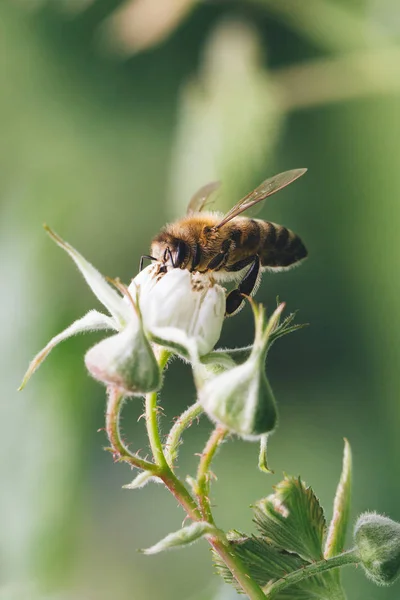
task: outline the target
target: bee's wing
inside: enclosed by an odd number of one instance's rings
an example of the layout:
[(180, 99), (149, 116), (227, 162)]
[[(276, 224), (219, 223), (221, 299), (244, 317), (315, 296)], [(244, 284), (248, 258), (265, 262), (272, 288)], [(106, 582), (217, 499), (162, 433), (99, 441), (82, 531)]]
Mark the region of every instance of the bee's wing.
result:
[(288, 171), (278, 174), (262, 182), (258, 187), (243, 198), (229, 211), (217, 225), (216, 228), (220, 228), (226, 223), (240, 214), (288, 185), (297, 179), (305, 173), (307, 169), (303, 168)]
[(221, 184), (218, 180), (207, 184), (202, 187), (194, 194), (189, 203), (187, 210), (187, 214), (203, 211), (207, 204), (211, 203), (213, 200), (211, 197), (215, 191), (219, 188)]

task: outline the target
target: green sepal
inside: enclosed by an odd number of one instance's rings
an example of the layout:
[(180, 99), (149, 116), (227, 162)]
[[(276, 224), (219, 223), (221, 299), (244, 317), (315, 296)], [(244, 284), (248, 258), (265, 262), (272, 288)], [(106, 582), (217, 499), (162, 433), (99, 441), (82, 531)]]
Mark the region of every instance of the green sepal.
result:
[(324, 552), (324, 557), (327, 559), (341, 553), (344, 549), (347, 528), (349, 519), (351, 502), (352, 461), (351, 448), (349, 442), (345, 439), (345, 444), (344, 448), (342, 472), (334, 500), (333, 515), (328, 531)]
[(207, 355), (203, 356), (201, 360), (205, 363), (210, 361), (224, 365), (227, 360), (233, 361), (234, 365), (239, 365), (243, 363), (248, 359), (251, 354), (252, 349), (252, 345), (247, 346), (239, 348), (231, 349), (226, 348), (213, 350), (212, 352)]
[(289, 552), (294, 552), (306, 560), (311, 561), (323, 559), (322, 545), (326, 526), (323, 510), (311, 487), (306, 487), (300, 478), (286, 477), (275, 488), (275, 493), (259, 501), (254, 507), (254, 521), (260, 533), (269, 541), (276, 546)]
[(148, 549), (140, 550), (143, 554), (151, 555), (174, 548), (180, 547), (191, 544), (201, 538), (207, 535), (218, 536), (220, 532), (216, 527), (205, 521), (195, 522), (190, 525), (168, 535), (160, 541)]
[[(254, 345), (249, 345), (247, 346), (233, 349), (225, 348), (219, 348), (214, 350), (210, 353), (202, 357), (201, 360), (205, 364), (210, 362), (219, 363), (224, 366), (227, 362), (227, 360), (233, 361), (234, 364), (238, 365), (243, 364), (250, 356)], [(298, 311), (291, 313), (280, 322), (280, 318), (276, 323), (270, 332), (267, 346), (268, 350), (276, 340), (283, 336), (296, 331), (309, 325), (307, 324), (292, 324), (297, 314)], [(279, 298), (277, 298), (277, 306), (279, 307), (280, 303)]]
[(136, 476), (131, 483), (122, 486), (123, 489), (141, 489), (151, 481), (157, 481), (157, 479), (152, 471), (143, 471)]
[[(269, 342), (268, 349), (270, 349), (274, 342), (281, 337), (288, 334), (308, 326), (308, 323), (300, 324), (292, 324), (297, 315), (297, 310), (284, 318), (282, 322), (279, 321), (275, 327), (272, 331), (269, 336)], [(278, 296), (276, 299), (277, 307), (281, 304)]]
[(274, 474), (274, 471), (270, 469), (268, 465), (267, 454), (268, 435), (266, 435), (261, 437), (260, 442), (259, 458), (258, 463), (258, 468), (263, 472), (267, 474)]

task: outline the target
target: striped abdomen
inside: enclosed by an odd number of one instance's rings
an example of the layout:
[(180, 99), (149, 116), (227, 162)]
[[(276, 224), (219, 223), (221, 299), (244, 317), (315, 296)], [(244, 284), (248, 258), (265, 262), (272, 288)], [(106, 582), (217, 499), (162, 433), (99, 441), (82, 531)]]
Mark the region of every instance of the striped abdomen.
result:
[(262, 238), (260, 255), (262, 267), (279, 268), (288, 267), (307, 257), (307, 251), (300, 237), (292, 231), (283, 226), (271, 222), (257, 221), (262, 231), (261, 236)]
[(257, 255), (260, 257), (262, 267), (271, 269), (288, 267), (307, 257), (307, 251), (299, 236), (292, 231), (283, 226), (270, 222), (264, 221), (257, 219), (242, 219), (241, 227), (232, 227), (231, 235), (235, 245), (235, 254)]

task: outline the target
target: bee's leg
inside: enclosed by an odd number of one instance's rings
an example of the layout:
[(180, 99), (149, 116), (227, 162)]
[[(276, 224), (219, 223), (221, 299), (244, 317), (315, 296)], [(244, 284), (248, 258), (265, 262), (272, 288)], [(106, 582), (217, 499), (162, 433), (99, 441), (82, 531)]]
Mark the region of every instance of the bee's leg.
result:
[(171, 262), (173, 268), (176, 268), (176, 265), (171, 251), (169, 247), (167, 247), (164, 253), (164, 264), (167, 260), (167, 258), (169, 258)]
[(238, 312), (243, 306), (244, 301), (243, 294), (246, 295), (251, 296), (258, 282), (260, 270), (260, 260), (259, 256), (252, 256), (240, 261), (229, 267), (229, 271), (238, 271), (250, 264), (252, 265), (237, 288), (231, 291), (226, 298), (226, 316), (232, 316)]
[(218, 270), (224, 267), (229, 257), (229, 252), (231, 244), (231, 240), (230, 239), (223, 241), (222, 247), (222, 251), (213, 257), (207, 266), (207, 270)]
[(150, 259), (148, 260), (156, 261), (157, 259), (149, 255), (142, 255), (140, 261), (139, 268), (139, 272), (143, 270), (143, 264), (145, 259)]

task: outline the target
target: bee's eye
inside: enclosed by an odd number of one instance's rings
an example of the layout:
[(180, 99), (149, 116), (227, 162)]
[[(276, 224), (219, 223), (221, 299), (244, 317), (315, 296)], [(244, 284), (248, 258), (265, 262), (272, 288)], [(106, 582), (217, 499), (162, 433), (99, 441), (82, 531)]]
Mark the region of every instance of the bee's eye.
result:
[(179, 241), (177, 248), (175, 262), (175, 266), (178, 267), (183, 263), (186, 257), (187, 251), (187, 246), (183, 241)]

